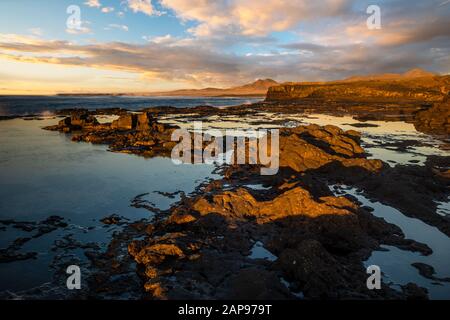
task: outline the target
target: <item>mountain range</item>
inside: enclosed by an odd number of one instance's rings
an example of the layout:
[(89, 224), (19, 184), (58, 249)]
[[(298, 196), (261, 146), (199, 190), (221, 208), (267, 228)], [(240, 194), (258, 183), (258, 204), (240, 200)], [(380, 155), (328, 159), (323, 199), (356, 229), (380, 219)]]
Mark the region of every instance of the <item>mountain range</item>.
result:
[(271, 79), (259, 79), (252, 83), (240, 86), (222, 89), (223, 88), (215, 88), (193, 89), (184, 89), (172, 91), (158, 92), (153, 92), (144, 94), (150, 96), (206, 96), (210, 97), (231, 96), (265, 96), (268, 89), (272, 86), (280, 85), (279, 83)]

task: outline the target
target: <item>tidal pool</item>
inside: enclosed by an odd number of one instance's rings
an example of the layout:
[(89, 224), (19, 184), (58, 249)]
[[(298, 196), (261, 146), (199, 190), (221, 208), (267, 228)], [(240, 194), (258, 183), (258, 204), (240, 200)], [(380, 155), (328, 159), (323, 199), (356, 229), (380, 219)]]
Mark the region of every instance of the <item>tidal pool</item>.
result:
[[(102, 244), (108, 243), (114, 228), (106, 228), (98, 221), (104, 217), (113, 214), (126, 217), (131, 221), (150, 217), (152, 213), (144, 209), (137, 209), (130, 206), (131, 200), (138, 195), (146, 193), (145, 199), (161, 209), (166, 209), (179, 198), (167, 198), (156, 191), (171, 192), (182, 191), (189, 195), (202, 181), (218, 176), (212, 173), (214, 166), (204, 164), (196, 165), (176, 165), (168, 158), (156, 158), (148, 159), (133, 155), (108, 152), (106, 146), (72, 142), (68, 135), (42, 130), (42, 127), (54, 124), (58, 120), (50, 118), (43, 120), (27, 120), (19, 119), (0, 121), (0, 220), (13, 219), (17, 221), (41, 221), (52, 215), (62, 216), (69, 224), (68, 230), (59, 229), (53, 232), (27, 242), (20, 252), (36, 251), (38, 255), (36, 259), (6, 263), (0, 263), (0, 291), (8, 290), (15, 291), (27, 289), (40, 285), (51, 280), (51, 274), (47, 267), (55, 255), (51, 250), (54, 241), (71, 232), (77, 240), (85, 242), (93, 241)], [(0, 247), (4, 248), (11, 244), (16, 238), (30, 236), (25, 232), (9, 227), (0, 232)]]

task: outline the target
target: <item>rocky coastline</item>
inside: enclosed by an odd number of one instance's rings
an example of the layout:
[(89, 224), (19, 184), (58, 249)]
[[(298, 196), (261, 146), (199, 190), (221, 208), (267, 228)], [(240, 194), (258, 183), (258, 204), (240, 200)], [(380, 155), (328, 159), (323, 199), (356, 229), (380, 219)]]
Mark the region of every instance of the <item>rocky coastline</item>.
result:
[[(391, 166), (383, 161), (369, 158), (361, 143), (361, 134), (355, 130), (344, 130), (332, 125), (297, 125), (280, 129), (280, 169), (276, 175), (266, 177), (259, 174), (260, 165), (217, 165), (216, 171), (221, 174), (221, 178), (199, 185), (194, 193), (180, 196), (180, 200), (166, 210), (161, 210), (137, 196), (130, 205), (149, 210), (154, 217), (132, 222), (116, 214), (100, 220), (106, 227), (117, 226), (122, 230), (115, 233), (105, 252), (93, 244), (83, 245), (68, 237), (57, 245), (59, 249), (82, 248), (90, 264), (89, 287), (71, 298), (120, 298), (124, 291), (132, 292), (134, 298), (161, 299), (428, 299), (427, 290), (411, 282), (396, 290), (383, 281), (381, 290), (369, 290), (366, 285), (367, 274), (364, 263), (374, 251), (381, 250), (387, 245), (428, 256), (434, 252), (428, 245), (408, 238), (399, 227), (373, 215), (372, 208), (363, 205), (354, 196), (338, 194), (339, 186), (352, 187), (362, 191), (367, 198), (396, 208), (407, 216), (421, 220), (450, 237), (450, 220), (448, 216), (436, 215), (437, 201), (447, 201), (450, 193), (450, 165), (448, 156), (428, 156), (424, 165), (414, 164)], [(57, 124), (43, 128), (69, 135), (72, 141), (107, 145), (110, 151), (134, 154), (146, 157), (169, 157), (176, 142), (170, 140), (178, 126), (161, 121), (169, 114), (187, 122), (215, 116), (246, 116), (269, 112), (285, 115), (317, 113), (337, 115), (352, 115), (359, 126), (364, 127), (366, 120), (403, 121), (413, 123), (418, 130), (448, 142), (449, 132), (449, 98), (440, 92), (412, 97), (400, 102), (395, 99), (366, 101), (335, 99), (317, 94), (295, 100), (273, 94), (279, 89), (270, 89), (266, 102), (222, 108), (203, 106), (188, 108), (156, 107), (130, 112), (124, 109), (108, 109), (92, 111), (81, 109), (61, 110), (56, 116), (63, 117)], [(0, 226), (29, 227), (30, 231), (38, 229), (36, 237), (67, 225), (60, 217), (54, 217), (37, 224), (0, 221)], [(22, 254), (18, 251), (29, 238), (21, 238), (0, 252), (0, 262), (34, 259), (35, 253)], [(414, 267), (431, 279), (448, 281), (434, 276), (433, 266), (417, 263)], [(107, 123), (99, 123), (98, 115), (114, 115), (117, 119)], [(263, 189), (252, 189), (255, 184), (263, 185)], [(33, 298), (32, 291), (22, 295)], [(43, 289), (44, 296), (49, 292)]]
[[(381, 250), (381, 245), (389, 245), (428, 256), (433, 252), (427, 245), (407, 238), (398, 227), (372, 215), (371, 208), (362, 206), (354, 197), (335, 195), (332, 185), (346, 185), (362, 189), (368, 197), (402, 210), (405, 214), (435, 226), (450, 236), (450, 222), (448, 218), (436, 215), (436, 199), (446, 200), (449, 191), (448, 158), (430, 157), (425, 167), (412, 165), (391, 167), (379, 160), (370, 160), (361, 146), (359, 132), (352, 130), (346, 131), (334, 126), (309, 125), (282, 129), (280, 133), (280, 170), (276, 176), (266, 177), (259, 176), (258, 165), (223, 165), (218, 168), (224, 178), (199, 186), (197, 193), (184, 197), (168, 210), (162, 211), (137, 200), (134, 206), (146, 208), (156, 214), (154, 219), (130, 224), (133, 236), (127, 235), (120, 248), (127, 248), (127, 264), (134, 261), (143, 297), (153, 299), (225, 299), (229, 298), (290, 299), (304, 298), (311, 299), (427, 299), (427, 291), (411, 282), (399, 291), (384, 283), (381, 290), (367, 290), (366, 283), (367, 275), (363, 263), (374, 250)], [(111, 151), (130, 153), (148, 157), (162, 156), (168, 157), (174, 144), (169, 138), (176, 126), (159, 123), (157, 119), (164, 114), (180, 110), (153, 108), (141, 113), (120, 113), (119, 118), (111, 123), (100, 124), (90, 112), (78, 110), (57, 125), (44, 128), (72, 134), (72, 141), (108, 144)], [(105, 287), (105, 280), (119, 271), (102, 262), (103, 277), (92, 281), (92, 288)], [(224, 112), (204, 106), (182, 111), (191, 116), (196, 113), (201, 116)], [(258, 244), (273, 255), (274, 259), (252, 258), (252, 252)], [(104, 255), (90, 253), (89, 257), (94, 261), (105, 259)], [(256, 183), (264, 185), (264, 190), (253, 190), (247, 186)], [(244, 112), (242, 107), (231, 107), (234, 113)], [(112, 251), (108, 260), (114, 260), (117, 252)], [(141, 240), (133, 240), (136, 233)]]

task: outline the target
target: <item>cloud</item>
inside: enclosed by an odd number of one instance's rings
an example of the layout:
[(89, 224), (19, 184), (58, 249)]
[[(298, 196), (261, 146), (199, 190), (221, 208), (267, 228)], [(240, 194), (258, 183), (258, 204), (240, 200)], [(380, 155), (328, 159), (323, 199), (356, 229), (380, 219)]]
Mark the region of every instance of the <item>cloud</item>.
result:
[(150, 16), (157, 13), (156, 12), (152, 5), (151, 0), (127, 0), (128, 7), (135, 13), (140, 12)]
[(141, 37), (146, 41), (151, 42), (158, 44), (164, 44), (179, 43), (178, 40), (180, 39), (176, 39), (174, 38), (169, 34), (168, 34), (164, 36), (155, 37), (145, 36)]
[(228, 86), (251, 81), (256, 78), (269, 77), (280, 81), (321, 80), (341, 79), (356, 74), (387, 72), (401, 72), (417, 66), (436, 71), (448, 71), (448, 58), (450, 51), (450, 45), (439, 45), (439, 42), (420, 44), (414, 44), (407, 50), (401, 46), (382, 47), (378, 45), (350, 44), (330, 46), (311, 43), (290, 44), (270, 51), (256, 54), (239, 54), (228, 53), (199, 45), (196, 39), (179, 39), (168, 35), (161, 37), (146, 38), (151, 42), (144, 44), (131, 44), (119, 42), (101, 43), (81, 45), (63, 41), (50, 41), (21, 36), (3, 35), (0, 39), (0, 49), (3, 53), (2, 57), (14, 60), (72, 66), (82, 66), (101, 69), (126, 71), (140, 74), (142, 78), (151, 81), (158, 79), (167, 81), (184, 82), (190, 86)]
[(342, 39), (335, 39), (335, 41), (345, 40), (346, 42), (373, 43), (382, 46), (397, 46), (429, 41), (440, 37), (445, 38), (450, 38), (450, 20), (446, 17), (440, 17), (428, 17), (424, 19), (414, 19), (410, 18), (404, 19), (398, 19), (385, 24), (381, 30), (370, 30), (363, 24), (356, 24), (343, 26), (344, 31)]
[(88, 21), (82, 21), (79, 27), (70, 28), (66, 28), (66, 33), (74, 35), (88, 34), (92, 34), (92, 30), (87, 26), (91, 23)]
[(31, 28), (28, 30), (32, 35), (37, 36), (42, 36), (43, 34), (43, 30), (41, 28), (37, 27), (35, 28)]
[[(29, 36), (0, 34), (0, 56), (11, 60), (72, 66), (83, 66), (96, 69), (130, 72), (150, 83), (182, 82), (190, 86), (226, 86), (249, 82), (257, 78), (273, 78), (279, 81), (307, 81), (340, 79), (357, 74), (403, 72), (411, 68), (418, 67), (441, 73), (450, 73), (450, 26), (448, 18), (450, 6), (438, 6), (443, 0), (433, 0), (413, 3), (401, 0), (387, 2), (380, 0), (382, 15), (382, 30), (369, 30), (366, 25), (367, 16), (365, 5), (349, 0), (329, 0), (320, 3), (312, 1), (281, 1), (219, 0), (215, 1), (197, 0), (160, 0), (161, 6), (177, 16), (185, 26), (188, 36), (172, 35), (144, 36), (145, 43), (110, 42), (106, 43), (76, 44), (65, 41), (52, 41)], [(154, 15), (158, 14), (150, 1), (126, 1), (124, 5), (130, 6), (130, 11)], [(110, 24), (105, 28), (127, 31), (128, 27), (121, 24)]]
[(128, 32), (129, 30), (128, 26), (124, 25), (114, 24), (110, 24), (104, 29), (107, 30), (116, 29), (126, 31)]
[(109, 13), (114, 11), (115, 9), (112, 7), (103, 7), (101, 10), (101, 12), (105, 13)]
[(216, 1), (194, 0), (161, 0), (161, 5), (174, 11), (178, 17), (184, 20), (190, 20), (198, 22), (198, 25), (190, 30), (194, 34), (198, 36), (209, 36), (218, 32), (231, 32), (246, 35), (265, 35), (275, 31), (284, 31), (297, 26), (300, 22), (307, 21), (313, 21), (320, 18), (333, 17), (342, 15), (348, 12), (353, 1), (349, 0), (326, 0), (322, 1), (298, 0), (267, 0), (263, 1), (245, 0), (220, 0)]
[(101, 2), (100, 4), (99, 0), (89, 0), (84, 3), (84, 4), (90, 7), (95, 7), (100, 8), (101, 6)]

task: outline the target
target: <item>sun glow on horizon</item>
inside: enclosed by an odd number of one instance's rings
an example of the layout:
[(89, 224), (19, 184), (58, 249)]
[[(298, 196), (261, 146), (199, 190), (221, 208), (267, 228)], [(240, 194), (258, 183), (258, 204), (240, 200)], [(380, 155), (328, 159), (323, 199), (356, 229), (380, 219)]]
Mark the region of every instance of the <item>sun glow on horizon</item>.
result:
[(180, 83), (176, 83), (159, 79), (151, 79), (150, 75), (116, 70), (98, 69), (90, 67), (58, 65), (40, 62), (30, 62), (16, 61), (0, 57), (0, 95), (49, 95), (69, 93), (136, 93), (143, 92), (162, 91), (168, 89), (173, 90), (184, 88), (187, 84)]

